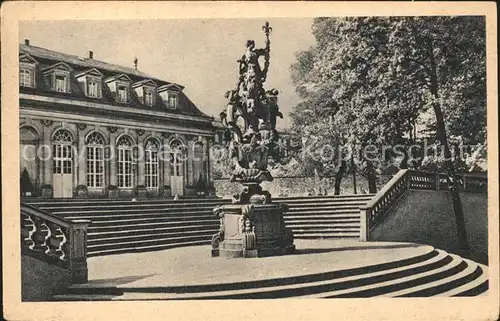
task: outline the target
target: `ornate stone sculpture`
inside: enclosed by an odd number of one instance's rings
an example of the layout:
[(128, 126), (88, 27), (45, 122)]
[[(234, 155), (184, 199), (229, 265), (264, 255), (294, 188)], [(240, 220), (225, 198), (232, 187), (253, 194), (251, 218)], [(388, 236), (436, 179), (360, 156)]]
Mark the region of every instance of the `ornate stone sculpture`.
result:
[[(234, 161), (235, 168), (230, 180), (243, 183), (243, 190), (233, 196), (233, 205), (217, 207), (214, 213), (221, 221), (221, 229), (212, 239), (213, 255), (234, 256), (256, 256), (281, 254), (293, 251), (293, 235), (284, 227), (283, 214), (287, 207), (273, 203), (269, 192), (261, 190), (260, 182), (274, 180), (267, 168), (269, 156), (279, 160), (279, 149), (277, 145), (279, 137), (276, 127), (276, 119), (283, 116), (279, 109), (277, 100), (278, 90), (273, 89), (266, 91), (263, 86), (266, 80), (270, 61), (270, 41), (269, 36), (272, 30), (267, 21), (262, 28), (266, 36), (265, 48), (256, 48), (254, 40), (247, 40), (245, 51), (239, 61), (239, 76), (236, 88), (226, 92), (227, 105), (220, 115), (222, 122), (229, 128), (226, 138), (229, 142), (229, 152)], [(264, 57), (264, 67), (260, 68), (259, 57)]]

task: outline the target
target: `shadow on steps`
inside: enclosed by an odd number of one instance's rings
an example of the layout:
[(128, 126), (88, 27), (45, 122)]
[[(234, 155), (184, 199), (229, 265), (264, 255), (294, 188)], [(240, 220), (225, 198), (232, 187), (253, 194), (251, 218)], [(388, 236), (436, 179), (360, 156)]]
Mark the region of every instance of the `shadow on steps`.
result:
[(410, 243), (406, 244), (389, 244), (381, 246), (381, 245), (372, 246), (368, 245), (364, 246), (350, 246), (334, 248), (316, 248), (300, 249), (296, 249), (293, 255), (297, 254), (300, 255), (306, 254), (323, 253), (343, 251), (370, 250), (385, 249), (410, 248), (414, 248), (421, 247), (421, 245)]

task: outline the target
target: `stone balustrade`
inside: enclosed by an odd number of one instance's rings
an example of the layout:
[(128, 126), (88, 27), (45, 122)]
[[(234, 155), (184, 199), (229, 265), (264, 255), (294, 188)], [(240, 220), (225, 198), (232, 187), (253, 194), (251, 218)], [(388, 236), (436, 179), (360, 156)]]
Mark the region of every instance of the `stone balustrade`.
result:
[(87, 257), (87, 227), (90, 222), (89, 220), (81, 220), (69, 221), (50, 214), (29, 205), (21, 203), (21, 245), (23, 254), (32, 256), (51, 264), (54, 264), (71, 271), (73, 283), (86, 283), (88, 280)]
[(361, 241), (367, 241), (368, 239), (369, 230), (374, 227), (376, 223), (382, 216), (386, 214), (395, 203), (395, 201), (403, 195), (409, 187), (409, 179), (408, 170), (401, 170), (370, 200), (367, 204), (360, 206), (361, 221), (360, 238)]

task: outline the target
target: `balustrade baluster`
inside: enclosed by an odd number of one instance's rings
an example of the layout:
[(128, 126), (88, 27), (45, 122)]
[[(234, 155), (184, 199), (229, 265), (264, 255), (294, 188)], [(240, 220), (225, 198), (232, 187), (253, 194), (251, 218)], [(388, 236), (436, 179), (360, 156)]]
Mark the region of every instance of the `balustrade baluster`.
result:
[(34, 235), (36, 232), (36, 227), (34, 222), (32, 218), (28, 215), (23, 215), (21, 220), (22, 228), (24, 228), (27, 232), (25, 237), (23, 237), (23, 244), (31, 250), (33, 250), (36, 244), (34, 240)]
[(60, 238), (61, 238), (59, 242), (59, 246), (56, 250), (57, 253), (60, 253), (59, 259), (63, 261), (67, 261), (69, 257), (70, 245), (68, 241), (69, 237), (69, 230), (67, 229), (63, 229), (59, 226), (58, 230)]

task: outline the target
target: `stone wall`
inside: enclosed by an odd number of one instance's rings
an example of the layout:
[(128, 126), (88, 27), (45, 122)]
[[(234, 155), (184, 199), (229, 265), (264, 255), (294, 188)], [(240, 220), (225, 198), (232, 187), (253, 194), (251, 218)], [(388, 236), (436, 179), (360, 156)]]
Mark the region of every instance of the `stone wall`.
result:
[(64, 292), (65, 288), (71, 284), (71, 274), (70, 270), (64, 269), (27, 255), (22, 254), (21, 259), (22, 301), (50, 301), (52, 295)]
[[(312, 177), (294, 177), (290, 178), (282, 177), (277, 177), (271, 182), (265, 182), (260, 185), (265, 189), (269, 191), (274, 197), (283, 196), (299, 196), (316, 195), (320, 193), (324, 195), (326, 190), (328, 195), (334, 195), (334, 178), (323, 178), (316, 180)], [(229, 179), (219, 179), (214, 181), (214, 185), (218, 197), (227, 197), (241, 190), (241, 184), (234, 182), (230, 182)], [(352, 176), (342, 178), (341, 185), (341, 194), (354, 194)], [(368, 194), (368, 183), (365, 177), (356, 177), (357, 194)], [(377, 188), (380, 189), (389, 181), (392, 176), (384, 176), (377, 177)]]
[[(458, 240), (454, 214), (450, 193), (446, 191), (409, 190), (397, 204), (395, 210), (389, 213), (370, 233), (369, 241), (391, 241), (412, 242), (430, 245), (452, 253), (457, 253)], [(468, 242), (471, 249), (470, 259), (484, 264), (488, 264), (488, 199), (487, 194), (471, 193), (460, 193), (463, 206)]]

